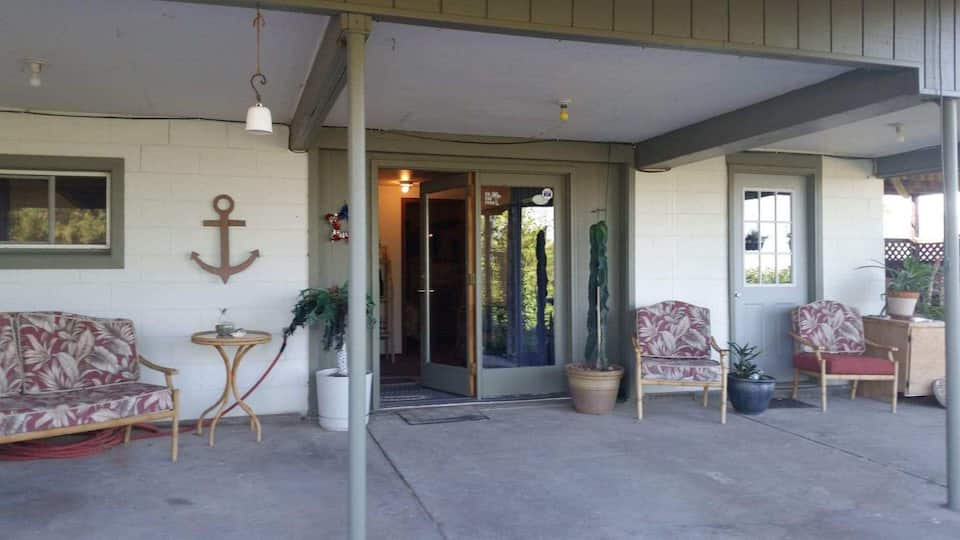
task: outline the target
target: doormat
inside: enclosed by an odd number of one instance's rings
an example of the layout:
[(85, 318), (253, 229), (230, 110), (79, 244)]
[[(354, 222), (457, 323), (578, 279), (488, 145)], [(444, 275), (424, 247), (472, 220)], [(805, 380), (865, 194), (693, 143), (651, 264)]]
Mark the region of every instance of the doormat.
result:
[(785, 409), (808, 408), (816, 408), (816, 406), (808, 403), (790, 398), (775, 398), (770, 401), (768, 409)]
[(403, 411), (396, 413), (409, 425), (422, 425), (451, 423), (489, 420), (489, 417), (480, 413), (465, 413), (462, 411), (455, 411), (439, 409), (417, 409)]

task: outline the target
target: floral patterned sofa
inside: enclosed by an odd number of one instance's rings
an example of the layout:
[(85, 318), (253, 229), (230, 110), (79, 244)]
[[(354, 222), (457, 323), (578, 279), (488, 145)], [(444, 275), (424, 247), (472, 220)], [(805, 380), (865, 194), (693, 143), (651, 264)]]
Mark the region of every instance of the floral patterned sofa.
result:
[[(58, 312), (0, 313), (0, 444), (50, 437), (108, 428), (125, 427), (124, 442), (129, 444), (132, 424), (167, 419), (173, 421), (171, 458), (176, 462), (178, 449), (178, 391), (174, 388), (172, 378), (176, 370), (155, 365), (138, 354), (133, 323), (126, 319), (103, 319)], [(140, 365), (164, 373), (166, 387), (138, 382)]]

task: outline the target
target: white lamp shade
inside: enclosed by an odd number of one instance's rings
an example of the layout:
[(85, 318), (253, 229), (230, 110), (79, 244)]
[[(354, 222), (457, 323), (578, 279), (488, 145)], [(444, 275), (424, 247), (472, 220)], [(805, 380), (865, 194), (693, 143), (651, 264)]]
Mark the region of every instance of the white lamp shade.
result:
[(273, 134), (272, 123), (272, 118), (270, 110), (261, 103), (257, 102), (254, 106), (249, 107), (246, 117), (246, 124), (245, 128), (247, 132), (255, 134)]

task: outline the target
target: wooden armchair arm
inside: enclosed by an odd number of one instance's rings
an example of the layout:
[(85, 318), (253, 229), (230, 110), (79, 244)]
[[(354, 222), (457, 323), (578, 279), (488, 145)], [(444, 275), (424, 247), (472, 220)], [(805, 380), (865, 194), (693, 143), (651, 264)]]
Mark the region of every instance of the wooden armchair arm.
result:
[(820, 353), (823, 349), (793, 332), (789, 332), (789, 334), (794, 340), (807, 347), (813, 349), (813, 352)]
[(715, 338), (712, 335), (709, 340), (710, 347), (718, 353), (720, 357), (720, 363), (725, 365), (725, 360), (729, 354), (729, 349), (725, 349), (720, 347)]
[(155, 364), (147, 359), (143, 355), (138, 355), (139, 363), (145, 367), (164, 374), (168, 388), (174, 388), (172, 377), (178, 374), (178, 370), (174, 368), (171, 368)]
[(864, 341), (866, 345), (891, 352), (899, 352), (899, 347), (885, 345), (865, 338)]

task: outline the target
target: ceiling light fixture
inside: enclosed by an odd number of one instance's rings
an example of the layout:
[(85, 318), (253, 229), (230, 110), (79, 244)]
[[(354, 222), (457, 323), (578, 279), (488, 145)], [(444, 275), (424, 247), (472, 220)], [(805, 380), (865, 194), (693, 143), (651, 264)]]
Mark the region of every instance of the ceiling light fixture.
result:
[(409, 192), (413, 184), (411, 177), (411, 171), (407, 170), (402, 170), (399, 172), (400, 176), (400, 185), (401, 193), (405, 194)]
[(23, 62), (28, 72), (30, 73), (28, 81), (31, 87), (37, 88), (42, 86), (41, 74), (47, 63), (46, 61), (37, 59), (25, 59)]
[(892, 123), (888, 125), (895, 130), (896, 140), (899, 144), (905, 142), (906, 138), (905, 134), (904, 125), (898, 122), (899, 123)]
[(250, 77), (250, 85), (253, 90), (256, 97), (256, 103), (248, 109), (246, 117), (246, 123), (245, 128), (248, 133), (257, 134), (270, 134), (273, 132), (272, 125), (272, 118), (270, 110), (262, 104), (262, 99), (255, 83), (262, 85), (267, 85), (267, 79), (263, 73), (261, 73), (260, 58), (261, 30), (265, 23), (258, 4), (256, 14), (253, 20), (253, 26), (256, 32), (256, 72)]
[(569, 120), (569, 107), (572, 103), (572, 99), (561, 99), (559, 102), (560, 109), (560, 113), (559, 115), (561, 122), (565, 122)]

